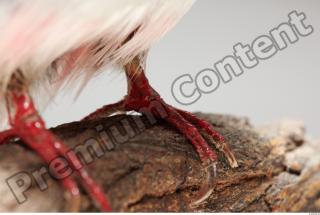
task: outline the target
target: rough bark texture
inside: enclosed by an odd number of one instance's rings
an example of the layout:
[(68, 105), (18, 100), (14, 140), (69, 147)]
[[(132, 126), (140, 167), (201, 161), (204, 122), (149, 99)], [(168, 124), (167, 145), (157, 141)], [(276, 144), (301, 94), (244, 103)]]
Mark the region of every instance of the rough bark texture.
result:
[[(96, 146), (95, 150), (90, 149), (91, 155), (99, 155), (88, 167), (94, 178), (101, 184), (109, 198), (114, 211), (181, 211), (229, 212), (312, 211), (320, 211), (320, 142), (310, 140), (306, 137), (303, 124), (295, 121), (284, 121), (266, 126), (262, 128), (253, 128), (246, 118), (205, 114), (197, 114), (212, 122), (214, 127), (226, 137), (238, 160), (240, 167), (235, 169), (229, 167), (223, 155), (219, 153), (219, 162), (217, 166), (217, 176), (214, 181), (214, 191), (208, 199), (203, 204), (196, 208), (190, 206), (194, 199), (200, 186), (205, 179), (205, 172), (191, 144), (173, 128), (164, 122), (159, 122), (153, 125), (146, 118), (137, 116), (116, 116), (89, 122), (77, 122), (63, 125), (52, 129), (71, 148), (82, 146)], [(33, 177), (33, 185), (25, 194), (28, 200), (22, 204), (17, 203), (5, 180), (15, 174), (22, 171), (35, 174), (43, 165), (39, 157), (20, 143), (12, 141), (0, 147), (0, 211), (62, 211), (65, 205), (64, 192), (57, 182), (45, 174), (49, 189), (40, 192)], [(96, 211), (96, 209), (84, 192), (81, 211)], [(101, 133), (100, 129), (107, 132), (109, 139), (106, 145), (105, 133)], [(87, 162), (92, 157), (87, 152)], [(212, 140), (208, 139), (213, 148)]]

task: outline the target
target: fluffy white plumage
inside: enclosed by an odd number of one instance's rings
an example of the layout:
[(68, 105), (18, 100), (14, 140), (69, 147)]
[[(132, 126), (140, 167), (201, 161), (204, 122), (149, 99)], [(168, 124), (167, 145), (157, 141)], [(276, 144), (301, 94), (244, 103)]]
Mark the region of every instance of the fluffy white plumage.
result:
[[(136, 56), (148, 50), (152, 44), (161, 38), (167, 31), (171, 29), (193, 4), (194, 0), (62, 0), (1, 0), (0, 5), (0, 97), (2, 103), (9, 79), (19, 67), (31, 88), (39, 84), (43, 86), (47, 85), (50, 78), (55, 77), (57, 86), (67, 83), (74, 83), (80, 76), (83, 85), (102, 68), (118, 66), (122, 66)], [(134, 36), (128, 40), (128, 36), (134, 32)], [(70, 61), (74, 62), (70, 66)]]

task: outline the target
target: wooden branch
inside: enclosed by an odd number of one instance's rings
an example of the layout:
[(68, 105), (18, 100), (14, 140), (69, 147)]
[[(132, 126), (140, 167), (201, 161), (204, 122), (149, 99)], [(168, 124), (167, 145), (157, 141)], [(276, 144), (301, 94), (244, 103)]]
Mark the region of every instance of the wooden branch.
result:
[[(223, 155), (219, 152), (218, 174), (214, 182), (214, 191), (208, 199), (196, 209), (191, 207), (200, 186), (205, 181), (205, 172), (191, 144), (173, 128), (164, 122), (159, 122), (153, 125), (146, 118), (137, 116), (116, 116), (89, 122), (75, 122), (52, 129), (66, 144), (80, 153), (85, 152), (82, 158), (87, 162), (93, 160), (88, 167), (92, 175), (103, 187), (110, 200), (112, 206), (115, 211), (176, 211), (237, 212), (306, 211), (320, 211), (320, 143), (306, 139), (303, 124), (296, 122), (283, 122), (259, 128), (252, 128), (247, 119), (229, 116), (197, 114), (212, 122), (214, 127), (226, 137), (238, 160), (240, 167), (235, 169), (229, 167)], [(11, 142), (0, 147), (0, 211), (61, 211), (65, 206), (64, 192), (55, 179), (50, 178), (39, 157), (27, 148), (20, 142)], [(18, 204), (7, 184), (22, 186), (21, 182), (26, 182), (28, 176), (32, 181), (32, 186), (24, 193), (27, 199), (23, 204)], [(84, 191), (81, 211), (97, 211)], [(40, 180), (43, 175), (48, 188), (41, 192), (35, 182)], [(25, 177), (19, 182), (16, 177), (22, 170)], [(212, 140), (208, 139), (212, 146)]]

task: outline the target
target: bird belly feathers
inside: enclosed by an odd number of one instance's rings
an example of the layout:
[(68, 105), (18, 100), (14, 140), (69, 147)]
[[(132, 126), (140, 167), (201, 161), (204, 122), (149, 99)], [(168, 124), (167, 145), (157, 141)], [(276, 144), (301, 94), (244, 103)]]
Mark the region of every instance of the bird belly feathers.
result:
[(0, 95), (2, 99), (11, 76), (18, 68), (23, 74), (31, 89), (35, 82), (41, 84), (54, 77), (55, 81), (50, 83), (60, 85), (67, 81), (72, 82), (80, 77), (86, 82), (96, 73), (103, 68), (123, 65), (139, 54), (149, 49), (151, 45), (163, 36), (167, 31), (171, 29), (192, 5), (195, 0), (67, 0), (2, 0), (0, 4)]

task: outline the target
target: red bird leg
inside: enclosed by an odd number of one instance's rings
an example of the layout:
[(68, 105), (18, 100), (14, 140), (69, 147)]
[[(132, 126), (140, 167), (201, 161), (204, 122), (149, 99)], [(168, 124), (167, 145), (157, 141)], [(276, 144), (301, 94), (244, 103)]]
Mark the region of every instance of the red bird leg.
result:
[[(215, 153), (209, 146), (199, 132), (196, 127), (189, 122), (174, 108), (164, 102), (159, 95), (150, 85), (148, 81), (140, 64), (139, 59), (136, 59), (129, 64), (125, 67), (128, 83), (128, 95), (125, 99), (125, 110), (129, 111), (132, 110), (139, 112), (144, 109), (149, 109), (156, 117), (161, 118), (168, 122), (176, 128), (183, 134), (188, 138), (195, 147), (201, 159), (204, 163), (208, 164), (208, 162), (216, 162), (217, 158)], [(165, 116), (163, 117), (157, 112), (153, 110), (150, 105), (154, 105), (155, 104), (159, 105), (158, 109), (163, 108), (165, 112)]]
[(90, 114), (81, 120), (82, 121), (90, 120), (99, 118), (106, 117), (117, 112), (124, 112), (124, 100), (122, 100), (118, 102), (113, 104), (103, 106), (103, 107)]
[[(154, 116), (161, 118), (171, 124), (177, 129), (194, 145), (201, 160), (205, 166), (205, 170), (207, 174), (206, 180), (201, 187), (195, 201), (190, 205), (195, 206), (200, 204), (209, 197), (213, 190), (213, 180), (216, 174), (216, 165), (217, 157), (216, 153), (212, 150), (193, 123), (196, 122), (201, 122), (195, 117), (190, 118), (185, 112), (181, 112), (164, 102), (159, 95), (150, 85), (145, 75), (139, 58), (135, 58), (133, 61), (125, 66), (128, 84), (128, 94), (125, 100), (125, 110), (129, 111), (132, 110), (139, 112), (142, 110), (149, 109)], [(165, 117), (163, 117), (157, 112), (152, 109), (155, 103), (166, 112)], [(222, 136), (208, 128), (210, 131), (214, 138), (220, 137), (222, 141)]]
[(215, 143), (216, 147), (224, 153), (230, 163), (231, 167), (236, 167), (237, 163), (236, 159), (223, 138), (218, 132), (214, 131), (210, 124), (203, 120), (199, 119), (190, 113), (175, 108), (165, 103), (159, 95), (150, 85), (144, 73), (139, 57), (136, 57), (133, 61), (127, 64), (125, 68), (128, 84), (128, 95), (121, 102), (114, 104), (105, 106), (84, 119), (92, 119), (110, 114), (117, 109), (123, 111), (134, 111), (146, 114), (152, 114), (155, 118), (160, 118), (166, 121), (177, 129), (192, 143), (205, 167), (207, 175), (206, 181), (201, 187), (196, 201), (192, 205), (196, 206), (208, 198), (213, 190), (212, 181), (215, 175), (215, 164), (217, 160), (217, 154), (212, 150), (196, 127), (198, 126), (214, 139), (218, 142)]
[(15, 131), (12, 129), (11, 129), (4, 131), (0, 132), (0, 145), (3, 144), (4, 144), (10, 139), (15, 137), (16, 135), (15, 136)]
[[(22, 141), (39, 154), (47, 164), (60, 157), (65, 157), (69, 162), (71, 166), (80, 176), (84, 184), (86, 189), (95, 202), (103, 211), (111, 211), (109, 204), (102, 191), (89, 176), (87, 172), (82, 167), (79, 171), (74, 167), (81, 165), (80, 160), (74, 155), (68, 152), (68, 156), (66, 156), (67, 148), (49, 131), (45, 128), (45, 124), (37, 112), (27, 90), (23, 87), (19, 86), (17, 88), (18, 83), (15, 83), (10, 87), (6, 97), (9, 116), (9, 121), (12, 129), (0, 133), (0, 139), (3, 141), (13, 137), (19, 137)], [(72, 176), (70, 176), (65, 178), (61, 179), (61, 183), (69, 193), (67, 197), (69, 201), (68, 210), (71, 211), (78, 211), (80, 208), (80, 192), (77, 184)], [(59, 172), (55, 173), (59, 175)]]

